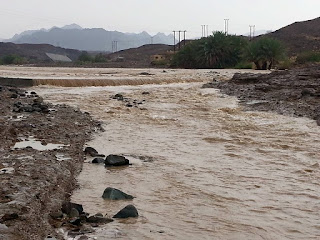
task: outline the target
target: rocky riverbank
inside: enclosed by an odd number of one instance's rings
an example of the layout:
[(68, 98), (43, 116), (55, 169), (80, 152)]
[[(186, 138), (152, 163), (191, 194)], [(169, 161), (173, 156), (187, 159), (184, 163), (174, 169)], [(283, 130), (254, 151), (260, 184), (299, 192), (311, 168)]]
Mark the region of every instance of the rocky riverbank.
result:
[(204, 85), (203, 87), (206, 88), (210, 87), (220, 89), (222, 93), (237, 96), (243, 106), (247, 110), (270, 111), (274, 111), (278, 113), (291, 116), (306, 117), (316, 120), (319, 126), (320, 124), (320, 65), (314, 65), (306, 67), (283, 71), (275, 71), (269, 74), (236, 73), (230, 81), (214, 81)]
[(17, 88), (0, 86), (0, 130), (1, 134), (0, 143), (0, 239), (21, 240), (25, 239), (42, 240), (50, 235), (60, 239), (50, 224), (50, 213), (58, 211), (63, 203), (68, 200), (71, 192), (76, 186), (75, 178), (81, 170), (84, 157), (83, 146), (93, 132), (101, 130), (100, 123), (92, 119), (88, 114), (64, 105), (52, 105), (44, 102), (36, 93)]

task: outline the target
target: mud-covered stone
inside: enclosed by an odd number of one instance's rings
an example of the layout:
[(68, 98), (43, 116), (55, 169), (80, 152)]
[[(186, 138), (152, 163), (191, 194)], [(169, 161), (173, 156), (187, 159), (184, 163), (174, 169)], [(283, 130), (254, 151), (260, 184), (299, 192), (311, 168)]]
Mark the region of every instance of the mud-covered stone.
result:
[(137, 218), (139, 215), (137, 209), (132, 205), (127, 205), (126, 207), (121, 210), (115, 215), (114, 214), (113, 218)]
[(105, 166), (120, 166), (129, 165), (129, 160), (122, 156), (116, 155), (108, 155), (105, 160)]
[(120, 190), (113, 188), (109, 187), (105, 189), (103, 194), (102, 197), (102, 198), (112, 200), (120, 200), (129, 199), (133, 199), (134, 197), (125, 193)]

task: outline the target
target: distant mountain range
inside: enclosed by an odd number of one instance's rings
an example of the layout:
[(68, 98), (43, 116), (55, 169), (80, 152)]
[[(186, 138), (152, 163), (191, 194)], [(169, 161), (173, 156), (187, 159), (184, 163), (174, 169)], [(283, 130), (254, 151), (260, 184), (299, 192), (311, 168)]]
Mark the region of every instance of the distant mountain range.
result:
[(4, 40), (4, 42), (11, 42), (20, 44), (24, 43), (35, 44), (50, 44), (59, 47), (89, 51), (102, 51), (106, 52), (117, 51), (131, 48), (135, 48), (143, 45), (152, 43), (155, 44), (164, 44), (173, 45), (173, 34), (167, 35), (160, 33), (152, 36), (146, 32), (138, 33), (140, 34), (130, 33), (124, 33), (116, 31), (110, 31), (100, 28), (91, 28), (93, 29), (83, 28), (76, 24), (71, 24), (60, 28), (54, 27), (49, 29), (31, 30), (25, 31), (19, 34), (15, 34), (11, 39)]

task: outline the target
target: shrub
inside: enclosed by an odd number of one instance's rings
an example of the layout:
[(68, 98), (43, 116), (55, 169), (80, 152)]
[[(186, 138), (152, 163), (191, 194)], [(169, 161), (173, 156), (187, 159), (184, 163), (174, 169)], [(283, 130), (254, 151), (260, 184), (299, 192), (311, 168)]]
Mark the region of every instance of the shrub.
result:
[(302, 64), (309, 63), (320, 62), (320, 52), (315, 52), (309, 51), (311, 52), (305, 52), (298, 55), (296, 61), (297, 63)]
[(293, 64), (294, 64), (294, 60), (293, 60), (289, 58), (285, 58), (284, 60), (278, 62), (280, 63), (277, 64), (277, 68), (280, 70), (284, 70), (292, 68)]
[(101, 53), (97, 54), (94, 58), (93, 61), (97, 63), (102, 63), (107, 61), (106, 57), (102, 54)]

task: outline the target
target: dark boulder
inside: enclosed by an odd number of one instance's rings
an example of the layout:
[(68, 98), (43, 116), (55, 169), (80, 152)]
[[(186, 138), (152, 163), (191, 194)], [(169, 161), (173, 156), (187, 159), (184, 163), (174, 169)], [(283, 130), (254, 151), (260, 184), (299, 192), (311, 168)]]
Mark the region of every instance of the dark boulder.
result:
[(103, 194), (102, 197), (102, 198), (112, 200), (120, 200), (129, 199), (133, 199), (133, 196), (129, 195), (125, 193), (120, 190), (113, 188), (109, 187), (105, 189)]
[(137, 209), (132, 205), (127, 205), (126, 207), (121, 210), (115, 215), (114, 214), (113, 218), (128, 218), (132, 217), (135, 218), (139, 216), (138, 213)]
[(118, 166), (129, 165), (129, 160), (122, 156), (116, 155), (108, 155), (105, 160), (105, 166)]
[(80, 215), (81, 214), (83, 213), (83, 207), (82, 205), (70, 202), (67, 202), (63, 204), (61, 209), (63, 213), (67, 214), (68, 216), (71, 212), (72, 208), (76, 209)]
[(99, 164), (106, 162), (105, 161), (105, 159), (103, 158), (94, 158), (92, 161), (92, 163)]

